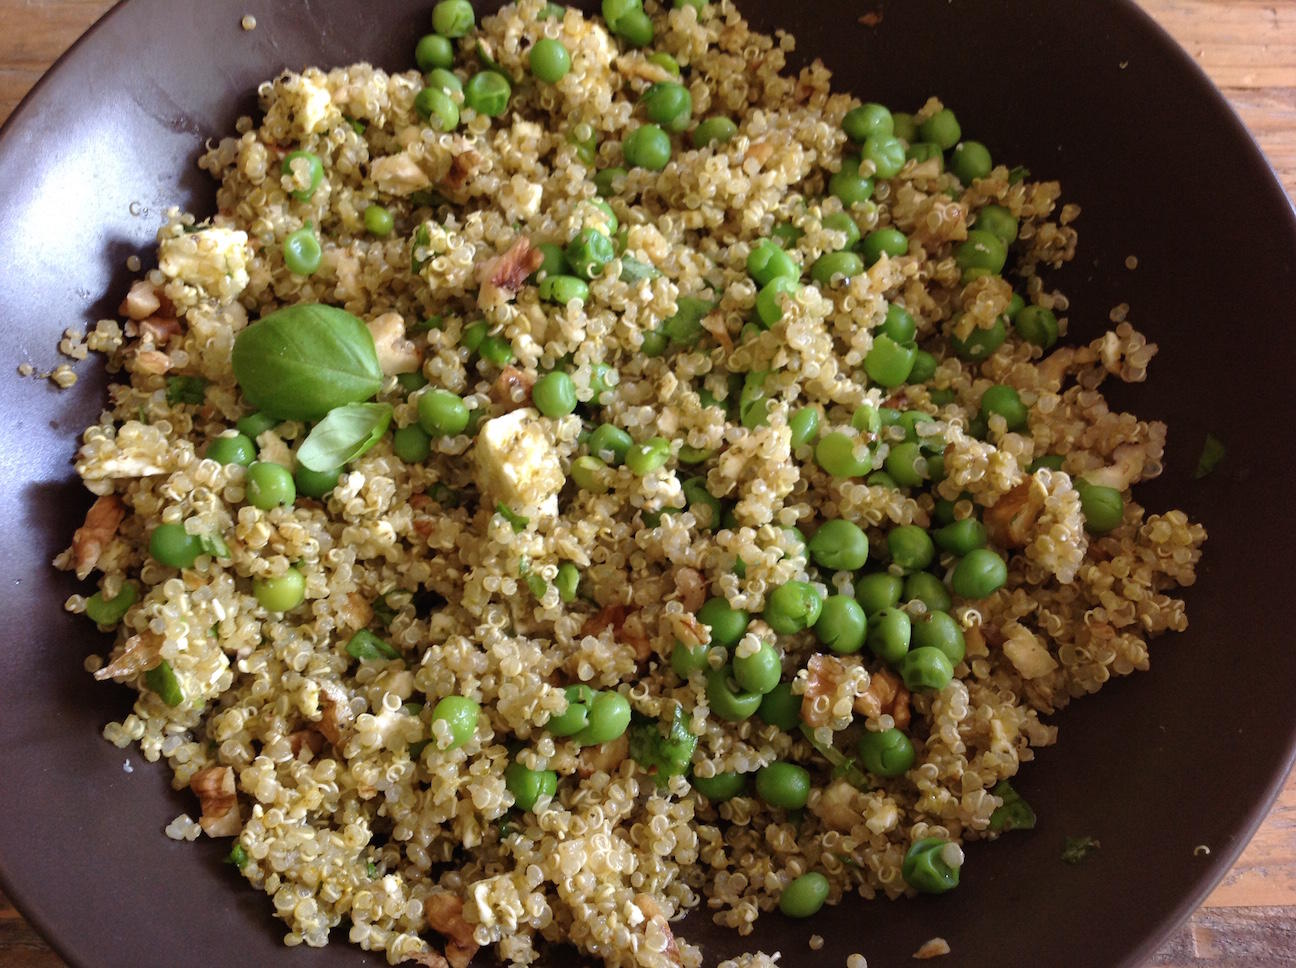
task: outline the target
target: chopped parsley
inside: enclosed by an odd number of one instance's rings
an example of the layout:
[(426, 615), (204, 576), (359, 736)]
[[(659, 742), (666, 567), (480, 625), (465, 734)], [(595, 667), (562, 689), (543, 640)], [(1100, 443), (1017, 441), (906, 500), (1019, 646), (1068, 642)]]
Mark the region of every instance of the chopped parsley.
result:
[(208, 381), (201, 377), (189, 376), (176, 376), (167, 378), (166, 400), (168, 404), (200, 404), (204, 401)]
[(1061, 860), (1071, 864), (1077, 864), (1083, 861), (1092, 853), (1100, 847), (1099, 841), (1087, 834), (1077, 837), (1066, 836)]
[(671, 722), (663, 734), (663, 724), (649, 718), (640, 718), (631, 724), (628, 731), (631, 757), (662, 786), (671, 777), (684, 774), (689, 769), (698, 739), (688, 730), (689, 718), (680, 704), (676, 702)]
[(249, 857), (246, 850), (241, 843), (236, 842), (230, 852), (226, 859), (226, 863), (231, 864), (241, 870), (246, 867), (249, 861)]

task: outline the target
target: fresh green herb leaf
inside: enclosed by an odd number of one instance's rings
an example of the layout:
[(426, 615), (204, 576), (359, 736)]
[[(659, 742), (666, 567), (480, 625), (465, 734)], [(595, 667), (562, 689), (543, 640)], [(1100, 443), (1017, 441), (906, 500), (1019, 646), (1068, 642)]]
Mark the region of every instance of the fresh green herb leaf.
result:
[[(431, 242), (430, 229), (426, 222), (419, 225), (415, 231), (411, 248), (411, 274), (418, 274), (421, 270), (431, 259), (431, 255), (427, 250)], [(423, 257), (419, 256), (419, 251), (423, 251)]]
[(1010, 170), (1009, 184), (1016, 184), (1025, 180), (1031, 177), (1031, 171), (1028, 167), (1019, 165)]
[(362, 661), (371, 661), (383, 659), (392, 660), (400, 658), (400, 652), (372, 632), (366, 629), (361, 629), (355, 633), (347, 643), (345, 647), (346, 652), (352, 657)]
[(989, 823), (989, 830), (996, 832), (1006, 832), (1018, 829), (1034, 829), (1037, 821), (1036, 814), (1030, 806), (1014, 789), (1009, 781), (1005, 780), (998, 783), (991, 792), (1002, 799), (1002, 804), (992, 813)]
[(202, 404), (204, 400), (208, 381), (203, 378), (194, 376), (175, 376), (167, 378), (166, 399), (168, 404)]
[(444, 318), (440, 315), (432, 315), (420, 322), (416, 322), (407, 328), (407, 334), (412, 335), (416, 335), (428, 332), (432, 330), (440, 330), (444, 328)]
[(424, 750), (430, 742), (430, 738), (410, 743), (408, 749), (411, 760), (418, 760)]
[(1088, 835), (1077, 837), (1066, 836), (1061, 860), (1071, 864), (1078, 864), (1100, 847), (1099, 841)]
[(318, 304), (301, 304), (277, 310), (238, 333), (231, 356), (235, 377), (249, 405), (278, 418), (308, 421), (318, 420), (339, 406), (368, 399), (380, 390), (383, 376), (370, 332), (363, 322), (344, 310)]
[(331, 410), (311, 431), (297, 451), (297, 459), (304, 466), (313, 471), (330, 471), (360, 457), (378, 442), (387, 430), (392, 418), (393, 407), (386, 403), (349, 403)]
[(229, 854), (226, 859), (226, 863), (232, 864), (242, 871), (250, 860), (246, 850), (241, 843), (236, 842), (233, 846)]
[(645, 771), (654, 776), (657, 784), (662, 787), (670, 777), (684, 774), (689, 769), (698, 739), (689, 730), (689, 717), (684, 711), (682, 705), (676, 702), (671, 722), (663, 734), (663, 724), (653, 719), (641, 718), (631, 724), (628, 731), (630, 755)]
[(356, 134), (363, 135), (366, 129), (366, 123), (360, 120), (343, 114), (344, 119)]
[(461, 497), (459, 493), (443, 483), (437, 482), (429, 489), (428, 493), (436, 502), (444, 507), (456, 507), (460, 504)]
[(492, 48), (487, 40), (478, 40), (475, 52), (480, 65), (485, 69), (499, 74), (509, 81), (511, 86), (516, 86), (518, 82), (494, 57)]
[(708, 300), (686, 296), (682, 296), (677, 299), (677, 313), (663, 322), (662, 329), (672, 342), (679, 345), (690, 346), (696, 344), (706, 332), (700, 321), (713, 310), (717, 304)]
[(1211, 474), (1226, 456), (1226, 449), (1221, 440), (1211, 433), (1207, 433), (1200, 456), (1193, 474), (1193, 479), (1201, 479)]
[(501, 502), (496, 504), (496, 512), (506, 520), (511, 526), (515, 533), (519, 533), (525, 530), (530, 523), (530, 519), (513, 511), (506, 505)]
[(115, 598), (105, 600), (102, 591), (95, 592), (87, 601), (85, 607), (85, 615), (98, 625), (105, 626), (116, 626), (138, 598), (138, 585), (133, 580), (123, 584)]
[(203, 552), (213, 557), (227, 559), (231, 557), (228, 547), (219, 533), (198, 535), (199, 544)]
[(164, 658), (158, 665), (146, 671), (144, 676), (146, 685), (162, 699), (168, 706), (173, 707), (179, 706), (184, 700), (184, 694), (173, 669)]
[(371, 607), (374, 615), (384, 627), (389, 627), (396, 616), (396, 611), (387, 600), (385, 593), (374, 601)]
[(525, 580), (529, 589), (534, 597), (538, 599), (542, 599), (549, 585), (540, 575), (533, 573), (526, 576)]
[(370, 861), (366, 863), (366, 874), (370, 880), (376, 880), (379, 876), (379, 870), (377, 865), (374, 862)]
[(636, 282), (645, 279), (653, 279), (658, 278), (663, 274), (654, 266), (631, 257), (623, 257), (621, 261), (621, 267), (620, 280), (628, 282)]
[(853, 786), (864, 791), (872, 790), (872, 785), (867, 774), (859, 768), (854, 759), (847, 756), (833, 746), (821, 742), (814, 737), (814, 729), (803, 723), (800, 728), (807, 741), (819, 754), (833, 766), (833, 776), (847, 780)]
[(402, 705), (402, 711), (408, 715), (417, 716), (421, 713), (424, 708), (424, 704), (420, 702), (407, 702)]

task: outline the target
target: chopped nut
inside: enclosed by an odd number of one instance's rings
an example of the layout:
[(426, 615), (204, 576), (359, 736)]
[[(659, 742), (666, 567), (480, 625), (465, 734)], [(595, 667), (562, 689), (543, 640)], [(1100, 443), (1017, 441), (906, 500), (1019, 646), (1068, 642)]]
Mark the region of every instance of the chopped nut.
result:
[(236, 836), (243, 827), (237, 806), (235, 780), (232, 768), (224, 766), (214, 766), (199, 771), (190, 778), (190, 788), (199, 798), (203, 812), (198, 822), (210, 838)]

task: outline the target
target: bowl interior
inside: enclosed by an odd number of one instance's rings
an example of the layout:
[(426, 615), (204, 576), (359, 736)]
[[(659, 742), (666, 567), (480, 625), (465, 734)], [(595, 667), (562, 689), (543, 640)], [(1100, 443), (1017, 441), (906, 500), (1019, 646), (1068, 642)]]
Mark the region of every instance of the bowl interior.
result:
[[(786, 964), (837, 963), (858, 950), (874, 964), (899, 964), (934, 934), (948, 939), (960, 964), (1135, 965), (1205, 894), (1248, 838), (1287, 769), (1296, 727), (1288, 686), (1296, 677), (1296, 656), (1271, 614), (1284, 597), (1291, 542), (1286, 486), (1296, 467), (1287, 439), (1295, 410), (1285, 385), (1294, 353), (1282, 327), (1296, 301), (1296, 230), (1287, 200), (1239, 123), (1193, 63), (1133, 5), (1122, 0), (998, 0), (977, 4), (930, 0), (880, 5), (881, 24), (863, 24), (858, 2), (825, 0), (797, 8), (767, 0), (742, 0), (739, 8), (759, 25), (794, 30), (799, 60), (819, 56), (835, 71), (837, 88), (912, 111), (934, 93), (956, 110), (968, 136), (1062, 186), (1083, 209), (1078, 260), (1047, 280), (1070, 293), (1073, 335), (1086, 339), (1106, 328), (1110, 308), (1128, 302), (1132, 321), (1161, 346), (1147, 384), (1113, 392), (1113, 401), (1171, 425), (1165, 475), (1135, 494), (1151, 511), (1180, 506), (1210, 531), (1198, 586), (1188, 591), (1190, 631), (1154, 642), (1152, 673), (1117, 682), (1056, 717), (1062, 735), (1015, 782), (1040, 815), (1039, 828), (971, 848), (960, 890), (941, 898), (891, 904), (845, 903), (806, 923), (767, 915), (748, 939), (713, 927), (704, 913), (690, 919), (683, 933), (707, 946), (708, 964), (740, 949), (782, 950)], [(69, 467), (79, 431), (102, 406), (103, 368), (86, 364), (69, 392), (12, 375), (21, 360), (50, 370), (61, 330), (111, 316), (127, 285), (126, 255), (147, 256), (163, 210), (174, 202), (201, 213), (212, 209), (214, 188), (194, 166), (203, 139), (220, 136), (254, 106), (255, 85), (282, 69), (370, 60), (389, 69), (408, 69), (414, 40), (427, 30), (431, 2), (226, 0), (176, 6), (165, 0), (133, 0), (113, 10), (44, 80), (0, 135), (0, 312), (13, 352), (0, 388), (0, 507), (11, 525), (0, 535), (0, 607), (8, 632), (0, 662), (0, 873), (8, 890), (71, 963), (82, 966), (174, 964), (179, 943), (209, 966), (280, 962), (323, 967), (386, 962), (339, 942), (322, 951), (282, 949), (269, 903), (221, 863), (225, 842), (173, 843), (160, 834), (170, 817), (195, 805), (171, 790), (163, 769), (101, 740), (101, 725), (127, 711), (129, 691), (93, 683), (80, 662), (104, 644), (61, 604), (79, 585), (48, 567), (90, 504)], [(1199, 482), (1190, 477), (1207, 431), (1224, 439), (1229, 455), (1217, 473)], [(1065, 835), (1092, 834), (1102, 849), (1078, 867), (1059, 860)], [(812, 932), (827, 939), (823, 951), (807, 957)], [(247, 12), (259, 22), (251, 34), (238, 27)]]

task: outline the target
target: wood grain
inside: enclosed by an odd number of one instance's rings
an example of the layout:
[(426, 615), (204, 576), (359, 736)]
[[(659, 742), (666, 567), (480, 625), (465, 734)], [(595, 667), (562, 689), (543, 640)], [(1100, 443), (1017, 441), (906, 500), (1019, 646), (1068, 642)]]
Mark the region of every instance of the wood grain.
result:
[[(1139, 0), (1144, 9), (1185, 47), (1221, 88), (1261, 146), (1291, 196), (1296, 199), (1296, 0)], [(1228, 875), (1194, 916), (1168, 940), (1145, 968), (1275, 968), (1293, 963), (1296, 951), (1296, 779), (1290, 779), (1266, 821)], [(49, 66), (111, 4), (111, 0), (0, 0), (0, 122), (5, 118)], [(61, 968), (62, 963), (0, 893), (0, 968)]]

